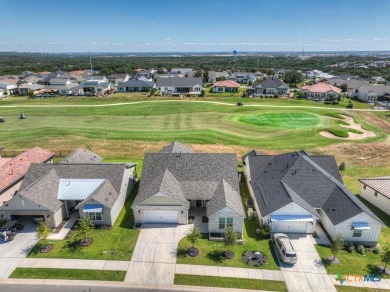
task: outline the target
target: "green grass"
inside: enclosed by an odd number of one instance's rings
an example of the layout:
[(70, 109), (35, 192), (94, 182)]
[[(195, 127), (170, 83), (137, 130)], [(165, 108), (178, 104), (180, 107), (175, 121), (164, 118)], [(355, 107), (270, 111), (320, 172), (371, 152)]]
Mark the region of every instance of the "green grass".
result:
[(322, 114), (325, 116), (326, 116), (338, 119), (345, 119), (343, 116), (337, 113), (333, 112), (326, 112)]
[[(179, 242), (177, 263), (182, 264), (210, 265), (215, 266), (223, 266), (247, 268), (253, 268), (242, 262), (241, 257), (242, 253), (248, 250), (254, 250), (262, 252), (268, 257), (268, 262), (261, 268), (252, 267), (257, 269), (280, 270), (270, 239), (264, 238), (259, 234), (257, 234), (255, 230), (259, 228), (259, 222), (256, 218), (255, 220), (245, 219), (244, 224), (244, 245), (237, 244), (233, 246), (231, 250), (235, 253), (235, 258), (228, 260), (223, 257), (222, 252), (226, 249), (222, 242), (209, 241), (207, 235), (205, 235), (196, 242), (195, 246), (199, 249), (200, 253), (197, 257), (189, 257), (186, 252), (187, 249), (192, 246), (186, 237)], [(248, 191), (245, 183), (241, 183), (240, 188), (244, 203), (248, 195)], [(246, 204), (244, 204), (246, 210), (247, 209)]]
[(325, 131), (327, 131), (334, 135), (338, 137), (344, 138), (348, 138), (349, 136), (348, 131), (346, 130), (330, 128), (329, 129), (325, 129)]
[(46, 258), (62, 258), (108, 260), (130, 260), (139, 234), (139, 230), (133, 229), (134, 221), (131, 205), (138, 191), (138, 182), (132, 192), (124, 207), (121, 211), (114, 225), (111, 230), (95, 229), (92, 234), (93, 242), (89, 247), (80, 247), (77, 242), (72, 239), (68, 240), (54, 240), (50, 242), (54, 244), (53, 250), (48, 253), (39, 253), (39, 243), (35, 246), (29, 254), (28, 257)]
[(99, 270), (72, 269), (62, 269), (40, 268), (16, 268), (9, 278), (30, 279), (54, 279), (77, 280), (84, 280), (107, 281), (123, 281), (126, 275), (126, 271)]
[(387, 290), (382, 289), (368, 288), (358, 287), (342, 285), (335, 285), (336, 290), (339, 292), (383, 292)]
[(273, 291), (287, 291), (287, 287), (285, 282), (281, 281), (265, 280), (249, 279), (235, 278), (226, 277), (204, 276), (195, 276), (191, 275), (175, 274), (174, 285), (186, 285), (195, 286), (214, 287), (231, 288), (246, 289), (256, 290)]
[(350, 128), (348, 128), (347, 131), (350, 132), (358, 134), (363, 134), (365, 133), (361, 131), (356, 129)]
[(337, 120), (337, 124), (346, 126), (350, 126), (350, 124), (344, 121), (340, 121), (342, 120), (338, 121)]

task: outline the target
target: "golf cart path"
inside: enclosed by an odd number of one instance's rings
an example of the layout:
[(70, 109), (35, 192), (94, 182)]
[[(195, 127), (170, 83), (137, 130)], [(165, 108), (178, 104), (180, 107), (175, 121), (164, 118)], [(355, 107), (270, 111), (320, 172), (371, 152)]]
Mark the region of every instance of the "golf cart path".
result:
[[(81, 104), (70, 104), (48, 105), (0, 105), (0, 108), (50, 108), (73, 107), (105, 107), (126, 106), (138, 104), (149, 103), (181, 102), (198, 103), (205, 103), (209, 104), (231, 106), (235, 107), (238, 106), (234, 103), (219, 102), (209, 101), (199, 101), (177, 100), (152, 100), (148, 101), (139, 101), (122, 103), (100, 104), (85, 105)], [(389, 110), (357, 109), (338, 108), (324, 107), (313, 106), (289, 105), (272, 105), (250, 104), (245, 105), (245, 107), (253, 107), (276, 108), (295, 108), (318, 109), (330, 110), (341, 111), (350, 111), (373, 112), (385, 112)]]

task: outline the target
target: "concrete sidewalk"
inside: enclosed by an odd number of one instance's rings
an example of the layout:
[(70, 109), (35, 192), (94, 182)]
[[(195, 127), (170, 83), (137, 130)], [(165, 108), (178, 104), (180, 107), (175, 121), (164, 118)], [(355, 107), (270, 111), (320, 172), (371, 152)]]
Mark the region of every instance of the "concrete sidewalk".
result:
[(195, 265), (191, 265), (177, 264), (175, 272), (177, 274), (196, 275), (205, 276), (211, 276), (228, 277), (249, 279), (270, 280), (284, 281), (284, 277), (282, 272), (277, 270), (266, 270), (245, 268), (225, 267), (213, 266)]
[(48, 238), (48, 239), (55, 240), (63, 240), (74, 225), (77, 220), (79, 217), (79, 216), (78, 212), (73, 212), (71, 215), (71, 216), (64, 226), (62, 228), (58, 233), (52, 233)]

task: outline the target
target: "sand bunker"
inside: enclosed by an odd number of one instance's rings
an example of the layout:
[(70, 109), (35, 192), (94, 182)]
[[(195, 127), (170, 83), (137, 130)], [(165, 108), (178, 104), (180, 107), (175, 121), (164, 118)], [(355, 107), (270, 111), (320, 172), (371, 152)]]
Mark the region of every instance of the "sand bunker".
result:
[[(322, 131), (318, 133), (324, 137), (331, 138), (347, 140), (359, 140), (372, 137), (374, 137), (377, 135), (373, 132), (369, 131), (362, 128), (361, 124), (356, 123), (352, 117), (344, 115), (340, 115), (345, 118), (342, 120), (350, 124), (348, 125), (350, 126), (343, 125), (339, 125), (347, 129), (354, 129), (362, 132), (362, 134), (352, 133), (354, 132), (348, 132), (349, 136), (349, 137), (345, 138), (339, 137), (327, 131)], [(339, 119), (334, 119), (337, 120), (341, 120)]]

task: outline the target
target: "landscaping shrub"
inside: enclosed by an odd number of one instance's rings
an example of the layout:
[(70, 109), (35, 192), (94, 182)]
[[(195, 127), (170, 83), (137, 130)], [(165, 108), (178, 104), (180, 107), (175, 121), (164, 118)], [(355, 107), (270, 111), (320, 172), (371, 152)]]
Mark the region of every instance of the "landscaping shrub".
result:
[(346, 242), (345, 245), (345, 247), (344, 247), (346, 251), (349, 251), (347, 252), (351, 253), (353, 252), (355, 248), (353, 244), (349, 242)]
[(263, 237), (269, 237), (271, 231), (271, 227), (270, 226), (266, 224), (262, 224), (260, 228), (260, 232)]
[(354, 107), (352, 102), (351, 101), (347, 104), (346, 108), (351, 109)]
[(358, 245), (356, 249), (356, 250), (359, 254), (364, 255), (365, 251), (365, 249), (363, 245)]
[(379, 247), (375, 247), (372, 251), (374, 254), (378, 254), (381, 253), (381, 249)]

